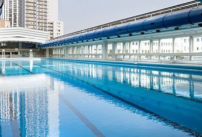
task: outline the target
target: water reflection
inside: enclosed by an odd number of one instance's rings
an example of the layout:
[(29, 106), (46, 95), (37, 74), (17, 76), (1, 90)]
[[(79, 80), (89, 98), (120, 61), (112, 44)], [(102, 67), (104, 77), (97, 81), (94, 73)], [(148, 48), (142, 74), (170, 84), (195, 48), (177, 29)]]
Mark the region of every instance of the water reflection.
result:
[[(18, 133), (21, 133), (21, 136), (58, 136), (59, 134), (59, 104), (57, 90), (54, 86), (54, 80), (44, 75), (31, 75), (29, 76), (14, 76), (6, 77), (2, 79), (0, 77), (0, 87), (4, 87), (0, 89), (0, 110), (1, 126), (2, 136), (7, 136), (6, 129), (6, 125), (11, 125), (10, 127), (14, 135), (14, 136), (18, 136)], [(12, 121), (17, 121), (17, 125)], [(17, 128), (20, 131), (16, 131)]]
[(86, 79), (90, 78), (104, 80), (115, 81), (119, 83), (130, 85), (134, 87), (139, 87), (147, 89), (154, 90), (161, 92), (183, 97), (198, 101), (202, 101), (202, 76), (201, 74), (197, 74), (183, 73), (185, 74), (173, 72), (159, 71), (144, 69), (130, 68), (118, 67), (114, 67), (98, 65), (74, 63), (66, 63), (66, 65), (64, 65), (64, 62), (59, 62), (63, 65), (58, 64), (53, 61), (53, 66), (58, 66), (52, 68), (64, 72), (68, 71), (71, 75), (78, 77), (77, 76), (85, 77)]
[(58, 61), (56, 66), (53, 60), (53, 66), (49, 67), (51, 70), (67, 74), (67, 75), (77, 79), (92, 86), (102, 90), (123, 100), (139, 106), (151, 112), (159, 115), (167, 119), (184, 126), (195, 131), (202, 133), (202, 108), (202, 77), (199, 71), (199, 74), (187, 72), (188, 73), (178, 73), (173, 70), (173, 72), (167, 72), (163, 70), (159, 71), (154, 70), (133, 68), (107, 66), (103, 65), (96, 65), (79, 63), (75, 63), (61, 62), (63, 66), (58, 67)]

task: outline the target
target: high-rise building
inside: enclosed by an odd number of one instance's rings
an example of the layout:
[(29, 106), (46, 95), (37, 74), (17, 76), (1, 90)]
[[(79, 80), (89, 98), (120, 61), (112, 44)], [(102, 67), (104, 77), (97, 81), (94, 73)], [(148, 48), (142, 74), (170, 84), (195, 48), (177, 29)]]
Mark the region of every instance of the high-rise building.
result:
[(22, 25), (27, 28), (40, 30), (45, 31), (47, 31), (48, 19), (48, 0), (23, 0), (23, 4), (24, 4), (22, 9), (23, 17), (22, 15), (23, 20), (24, 20)]
[(58, 20), (58, 0), (5, 0), (5, 3), (3, 7), (3, 11), (2, 18), (6, 21), (10, 21), (10, 26), (13, 27), (22, 27), (39, 30), (44, 31), (49, 31), (52, 36), (55, 37), (62, 35), (63, 35), (63, 22), (59, 21)]
[(5, 0), (4, 3), (2, 14), (2, 19), (7, 20), (5, 21), (10, 21), (11, 25), (11, 27), (21, 27), (22, 25), (22, 1), (24, 0)]
[(58, 37), (62, 35), (63, 35), (63, 22), (61, 21), (50, 21), (48, 24), (48, 30), (50, 33), (50, 38), (52, 39), (56, 37)]
[(48, 13), (48, 0), (5, 0), (5, 4), (3, 7), (3, 14), (2, 18), (5, 20), (10, 21), (11, 25), (11, 27), (22, 27), (40, 30), (47, 31)]
[(63, 22), (58, 20), (58, 0), (49, 0), (49, 8), (48, 21), (49, 19), (48, 26), (48, 30), (50, 33), (50, 37), (51, 39), (59, 36), (63, 35)]

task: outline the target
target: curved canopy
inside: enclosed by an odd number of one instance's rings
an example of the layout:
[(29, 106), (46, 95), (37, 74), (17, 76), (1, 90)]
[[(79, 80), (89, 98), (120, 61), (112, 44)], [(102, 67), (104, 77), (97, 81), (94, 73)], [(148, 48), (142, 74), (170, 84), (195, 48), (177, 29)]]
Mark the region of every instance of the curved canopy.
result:
[(134, 33), (138, 34), (142, 34), (146, 33), (150, 31), (159, 32), (162, 30), (173, 30), (178, 28), (182, 26), (198, 25), (201, 26), (202, 22), (202, 8), (198, 8), (200, 9), (192, 9), (184, 11), (171, 14), (169, 14), (157, 17), (150, 18), (143, 20), (137, 21), (130, 23), (122, 25), (114, 26), (94, 31), (89, 32), (84, 34), (80, 34), (65, 38), (66, 39), (59, 39), (45, 43), (40, 45), (40, 47), (46, 47), (59, 46), (63, 44), (70, 44), (76, 42), (76, 43), (86, 41), (98, 39), (114, 37), (115, 36), (120, 37), (120, 35), (125, 35), (129, 34), (129, 36)]

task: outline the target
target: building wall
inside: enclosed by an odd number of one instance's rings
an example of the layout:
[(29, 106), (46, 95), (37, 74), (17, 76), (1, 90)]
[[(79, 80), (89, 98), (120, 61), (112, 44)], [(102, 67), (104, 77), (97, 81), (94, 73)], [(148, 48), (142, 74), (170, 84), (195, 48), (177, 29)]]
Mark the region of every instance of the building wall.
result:
[(49, 24), (48, 29), (50, 33), (50, 37), (51, 39), (62, 35), (64, 34), (63, 29), (64, 31), (63, 22), (61, 21), (51, 21), (53, 22), (49, 22)]
[(12, 27), (14, 28), (0, 28), (0, 57), (2, 54), (2, 52), (4, 49), (6, 57), (29, 57), (30, 55), (30, 51), (32, 51), (33, 55), (33, 57), (44, 57), (45, 53), (45, 50), (41, 49), (38, 49), (38, 45), (48, 40), (49, 38), (49, 33), (44, 31), (35, 30), (26, 28)]
[(40, 0), (26, 0), (25, 3), (25, 9), (24, 13), (25, 17), (25, 27), (27, 28), (40, 30), (45, 31), (47, 31), (48, 14), (48, 0), (38, 1)]
[(64, 27), (63, 26), (63, 22), (58, 20), (58, 0), (49, 0), (48, 13), (49, 11), (48, 18), (48, 30), (50, 33), (50, 37), (51, 39), (59, 36), (63, 35), (63, 31)]
[(48, 17), (49, 21), (59, 20), (58, 19), (58, 0), (49, 0), (49, 4), (48, 13), (49, 11)]
[(7, 20), (5, 21), (10, 21), (10, 27), (24, 27), (26, 28), (40, 30), (45, 31), (49, 31), (52, 38), (63, 35), (63, 22), (59, 21), (58, 20), (58, 0), (10, 0), (5, 0), (5, 4), (3, 7), (3, 12), (2, 19)]
[(0, 28), (6, 28), (10, 27), (10, 21), (2, 20), (0, 20)]
[(4, 3), (2, 14), (2, 19), (9, 21), (10, 21), (11, 25), (11, 27), (18, 27), (22, 26), (22, 10), (21, 12), (22, 4), (23, 0), (5, 0)]
[(15, 27), (13, 28), (0, 28), (0, 42), (9, 42), (16, 41), (21, 42), (19, 41), (24, 42), (41, 43), (45, 42), (46, 41), (50, 38), (49, 35), (49, 33), (47, 32), (36, 30), (25, 28)]
[(3, 12), (2, 19), (9, 21), (10, 21), (11, 25), (11, 27), (22, 27), (40, 30), (47, 31), (48, 13), (48, 0), (42, 0), (44, 1), (36, 0), (5, 0), (5, 3), (3, 7)]

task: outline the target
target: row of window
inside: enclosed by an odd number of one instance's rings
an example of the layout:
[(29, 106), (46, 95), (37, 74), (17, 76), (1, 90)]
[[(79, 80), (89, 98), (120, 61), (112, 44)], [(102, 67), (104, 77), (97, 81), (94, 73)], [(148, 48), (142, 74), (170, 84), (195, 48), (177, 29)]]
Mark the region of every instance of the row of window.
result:
[(202, 42), (202, 38), (196, 38), (197, 43), (198, 42)]
[[(138, 45), (140, 43), (138, 42), (131, 42), (131, 45)], [(163, 42), (165, 43), (161, 43), (161, 45), (171, 45), (172, 47), (172, 43), (167, 43)], [(196, 38), (197, 43), (198, 42), (202, 42), (202, 38)], [(187, 43), (189, 39), (184, 39), (183, 42), (186, 43)], [(145, 45), (150, 45), (150, 42), (145, 42), (144, 45), (147, 46)], [(158, 42), (153, 42), (153, 45), (158, 45)]]

